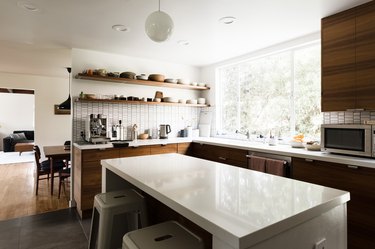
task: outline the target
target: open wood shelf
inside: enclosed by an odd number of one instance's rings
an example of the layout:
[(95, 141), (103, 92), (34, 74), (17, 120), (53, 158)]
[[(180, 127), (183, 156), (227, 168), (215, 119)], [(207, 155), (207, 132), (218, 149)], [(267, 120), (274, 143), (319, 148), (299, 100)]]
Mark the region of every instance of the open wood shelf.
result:
[(136, 101), (122, 100), (104, 99), (77, 99), (76, 102), (95, 102), (114, 103), (134, 104), (149, 105), (153, 105), (172, 106), (191, 107), (208, 107), (211, 105), (195, 104), (184, 104), (178, 103), (160, 102), (156, 102)]
[(76, 79), (91, 80), (100, 81), (104, 81), (117, 83), (134, 84), (150, 86), (159, 87), (179, 88), (181, 89), (202, 90), (208, 90), (211, 88), (207, 87), (195, 86), (185, 84), (181, 84), (169, 83), (155, 81), (145, 80), (138, 80), (134, 79), (120, 78), (104, 76), (93, 75), (91, 76), (83, 74), (79, 74), (75, 76)]

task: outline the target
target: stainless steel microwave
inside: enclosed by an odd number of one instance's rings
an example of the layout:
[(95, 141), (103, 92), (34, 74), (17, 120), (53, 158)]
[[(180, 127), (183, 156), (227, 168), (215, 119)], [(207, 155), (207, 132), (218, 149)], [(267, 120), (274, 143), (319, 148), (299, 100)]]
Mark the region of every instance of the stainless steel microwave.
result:
[(323, 151), (334, 153), (350, 155), (368, 157), (375, 157), (374, 134), (374, 126), (370, 125), (352, 124), (325, 124), (321, 126), (321, 146)]

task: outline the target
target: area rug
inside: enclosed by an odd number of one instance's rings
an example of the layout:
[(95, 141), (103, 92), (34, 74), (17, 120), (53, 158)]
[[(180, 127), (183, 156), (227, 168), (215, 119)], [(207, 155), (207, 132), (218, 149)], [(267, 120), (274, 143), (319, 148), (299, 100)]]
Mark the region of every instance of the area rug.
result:
[(19, 156), (19, 152), (0, 152), (0, 164), (6, 164), (21, 163), (32, 162), (35, 160), (34, 156), (34, 152), (22, 152), (21, 156), (20, 154)]

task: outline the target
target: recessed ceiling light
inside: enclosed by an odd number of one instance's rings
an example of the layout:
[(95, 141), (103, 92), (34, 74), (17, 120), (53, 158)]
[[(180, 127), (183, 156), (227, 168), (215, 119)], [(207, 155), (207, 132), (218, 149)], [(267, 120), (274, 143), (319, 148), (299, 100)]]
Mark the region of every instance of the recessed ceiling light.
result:
[(128, 32), (130, 29), (123, 25), (119, 24), (115, 25), (113, 25), (112, 28), (113, 30), (118, 31), (124, 32)]
[(34, 12), (40, 11), (39, 10), (39, 9), (35, 4), (25, 1), (19, 1), (18, 3), (17, 1), (17, 6), (27, 11)]
[(219, 21), (220, 23), (228, 25), (234, 23), (236, 20), (236, 18), (232, 16), (225, 16), (227, 17), (223, 17), (219, 19)]
[(176, 42), (178, 43), (178, 44), (183, 46), (187, 46), (191, 43), (187, 40), (180, 40)]

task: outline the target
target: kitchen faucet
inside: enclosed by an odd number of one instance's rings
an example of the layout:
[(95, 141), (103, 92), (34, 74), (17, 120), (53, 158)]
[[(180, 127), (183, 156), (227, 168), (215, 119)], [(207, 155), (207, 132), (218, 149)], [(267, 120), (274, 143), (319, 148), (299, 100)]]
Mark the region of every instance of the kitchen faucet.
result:
[(250, 133), (248, 129), (247, 131), (243, 133), (238, 130), (236, 130), (235, 133), (245, 135), (249, 141), (250, 137)]

